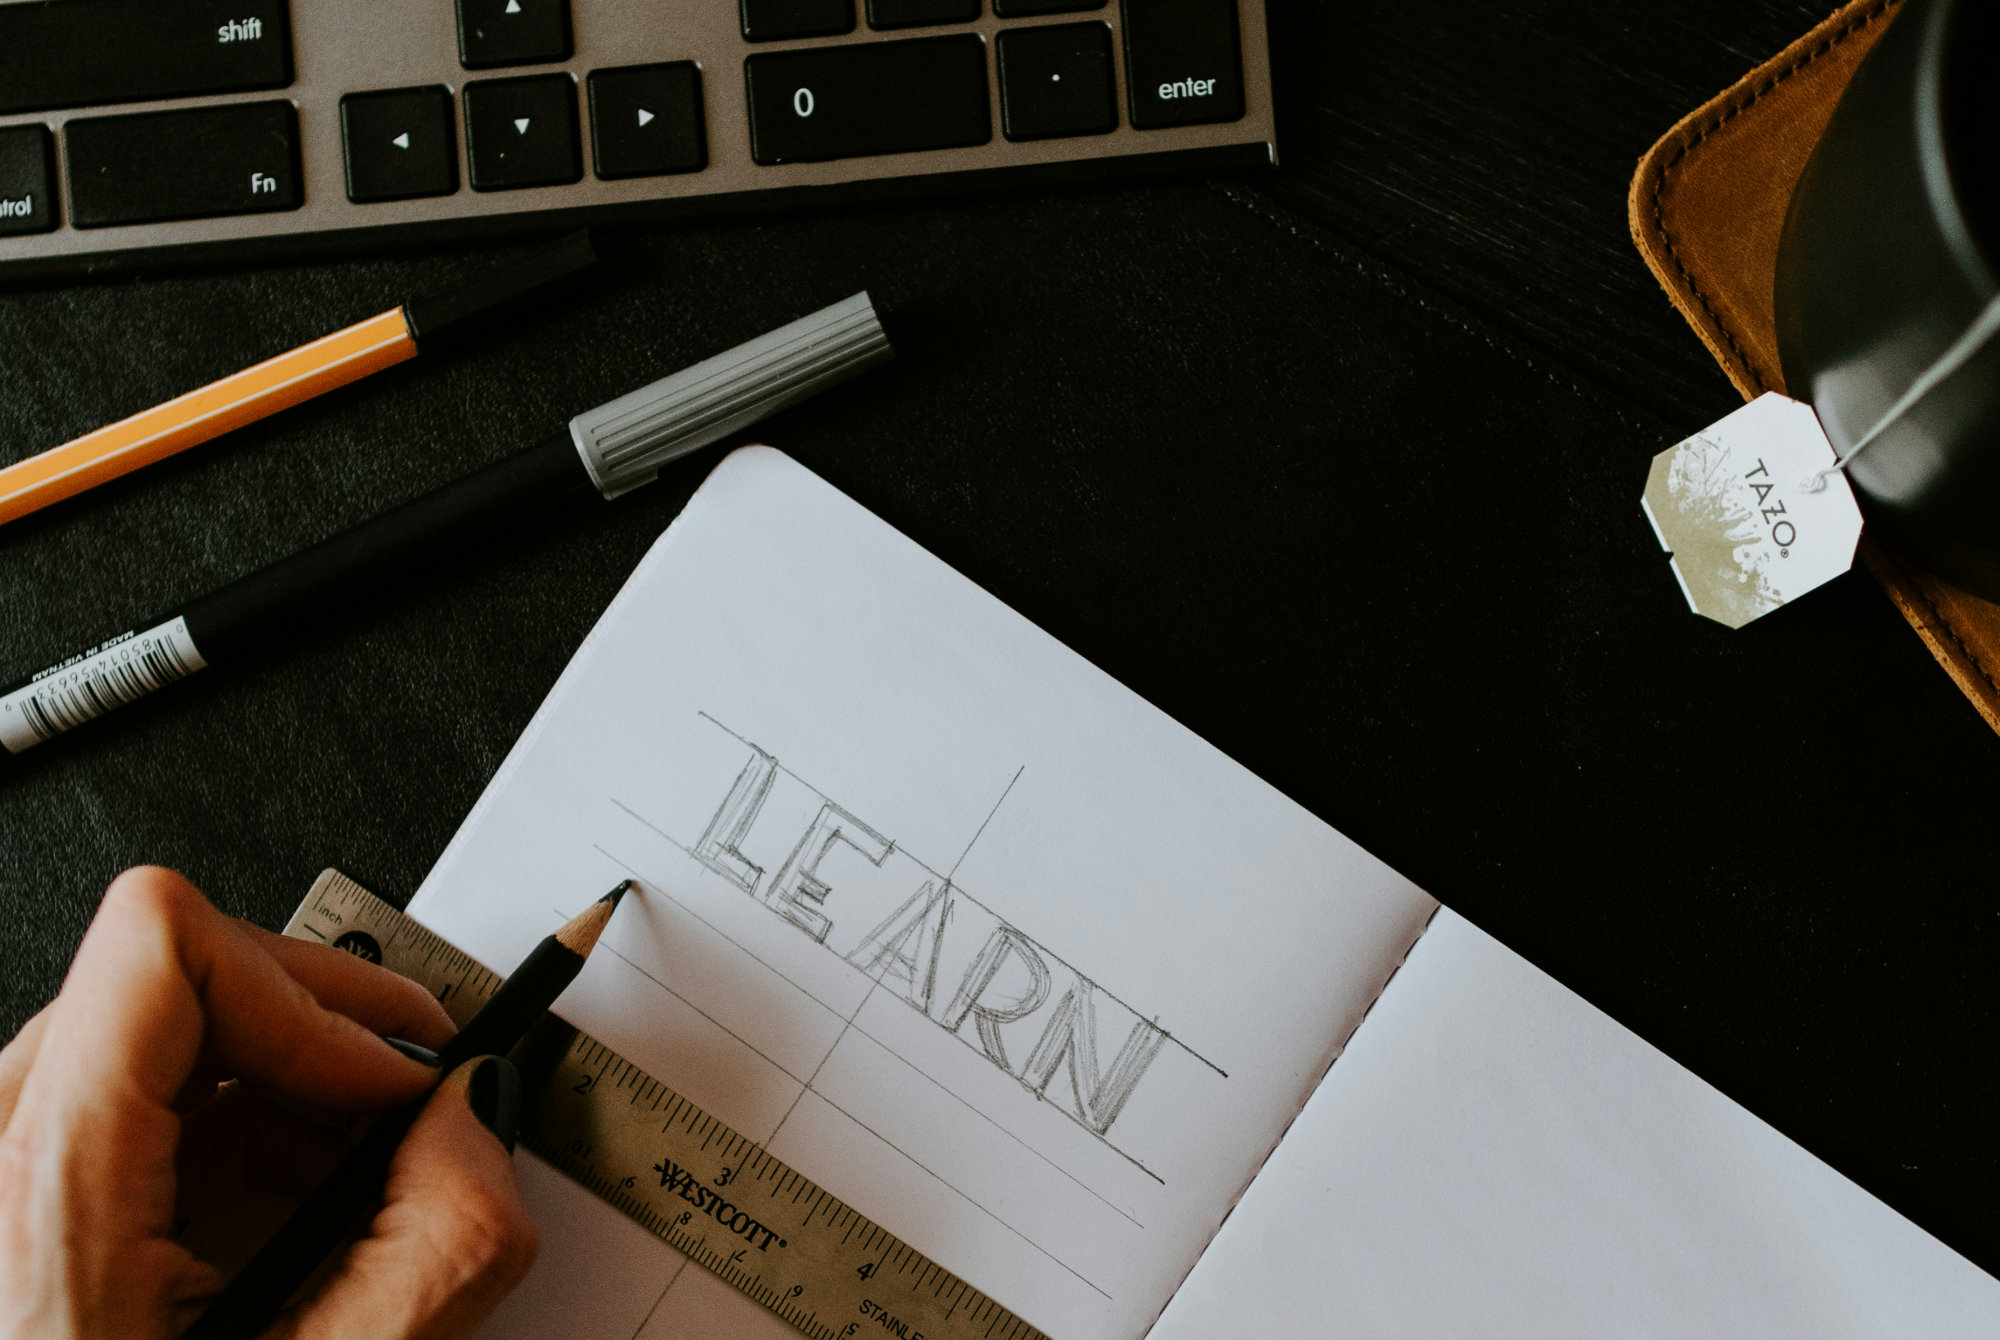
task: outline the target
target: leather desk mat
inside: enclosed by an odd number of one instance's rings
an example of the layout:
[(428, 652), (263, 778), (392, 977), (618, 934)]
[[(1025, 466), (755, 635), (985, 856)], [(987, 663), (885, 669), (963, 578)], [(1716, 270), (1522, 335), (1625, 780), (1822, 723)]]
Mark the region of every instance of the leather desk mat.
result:
[[(1639, 249), (1672, 300), (1746, 399), (1785, 388), (1776, 340), (1773, 289), (1780, 239), (1792, 193), (1851, 75), (1896, 14), (1901, 0), (1852, 0), (1776, 56), (1675, 125), (1642, 159), (1628, 198), (1631, 229)], [(1864, 535), (1859, 556), (1941, 664), (1993, 728), (2000, 731), (2000, 607), (1955, 587)]]

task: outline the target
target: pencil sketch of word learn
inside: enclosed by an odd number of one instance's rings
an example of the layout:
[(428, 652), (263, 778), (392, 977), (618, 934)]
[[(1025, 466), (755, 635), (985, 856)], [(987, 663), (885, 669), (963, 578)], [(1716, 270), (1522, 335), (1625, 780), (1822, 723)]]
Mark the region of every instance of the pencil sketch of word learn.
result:
[(748, 743), (749, 757), (691, 852), (696, 859), (889, 991), (1095, 1135), (1106, 1136), (1170, 1035), (1155, 1022), (1143, 1017), (868, 824), (786, 772), (771, 753)]

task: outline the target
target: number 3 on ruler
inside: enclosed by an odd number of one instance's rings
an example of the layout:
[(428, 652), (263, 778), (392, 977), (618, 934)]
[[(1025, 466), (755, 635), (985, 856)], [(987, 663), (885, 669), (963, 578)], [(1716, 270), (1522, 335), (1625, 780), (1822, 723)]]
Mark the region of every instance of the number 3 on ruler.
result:
[(793, 96), (792, 103), (796, 115), (802, 118), (809, 118), (813, 113), (816, 105), (814, 95), (809, 88), (801, 87), (796, 90)]

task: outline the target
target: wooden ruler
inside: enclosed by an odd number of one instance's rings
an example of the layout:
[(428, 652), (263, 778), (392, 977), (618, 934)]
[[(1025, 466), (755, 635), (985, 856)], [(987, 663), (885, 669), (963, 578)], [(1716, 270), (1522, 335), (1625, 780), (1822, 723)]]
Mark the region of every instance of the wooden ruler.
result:
[[(882, 1334), (916, 1340), (1044, 1340), (1048, 1337), (593, 1039), (550, 1016), (514, 1053), (528, 1086), (520, 1142), (648, 1231), (814, 1340)], [(335, 870), (324, 871), (284, 931), (289, 936), (328, 943), (389, 968), (427, 988), (461, 1027), (502, 981), (498, 976)]]

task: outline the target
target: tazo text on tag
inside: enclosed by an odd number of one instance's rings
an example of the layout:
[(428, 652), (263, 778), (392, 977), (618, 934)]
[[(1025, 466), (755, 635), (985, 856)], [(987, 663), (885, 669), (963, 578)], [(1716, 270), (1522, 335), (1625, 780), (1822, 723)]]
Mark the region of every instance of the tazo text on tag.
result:
[(1806, 481), (1836, 463), (1836, 454), (1811, 407), (1776, 393), (1768, 393), (1654, 458), (1642, 503), (1693, 611), (1738, 628), (1850, 569), (1862, 527), (1862, 517), (1846, 478), (1835, 471), (1817, 492)]

